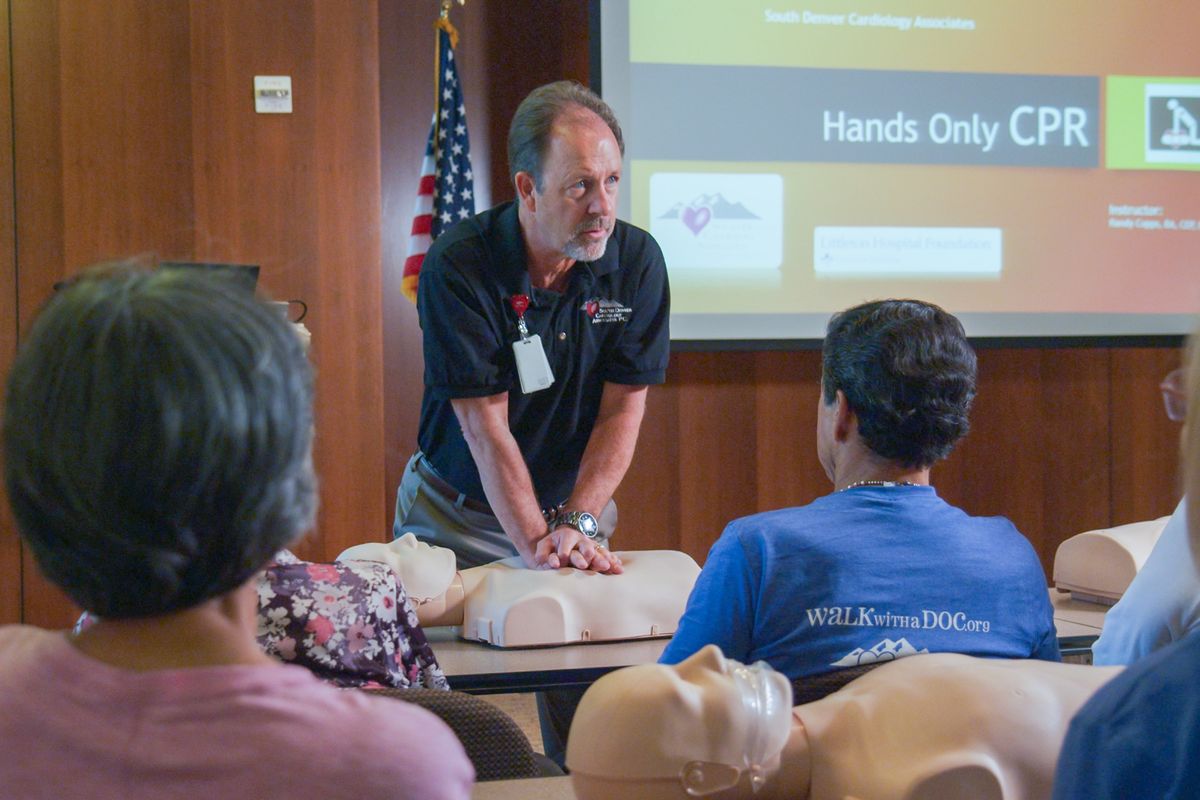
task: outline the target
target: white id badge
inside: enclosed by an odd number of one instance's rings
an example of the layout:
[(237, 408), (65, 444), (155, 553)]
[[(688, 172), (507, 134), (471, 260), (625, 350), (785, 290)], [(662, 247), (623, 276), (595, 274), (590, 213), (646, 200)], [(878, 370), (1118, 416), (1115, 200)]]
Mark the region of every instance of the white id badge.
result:
[(513, 342), (513, 348), (521, 389), (525, 395), (547, 388), (555, 381), (539, 335), (535, 334), (529, 337)]

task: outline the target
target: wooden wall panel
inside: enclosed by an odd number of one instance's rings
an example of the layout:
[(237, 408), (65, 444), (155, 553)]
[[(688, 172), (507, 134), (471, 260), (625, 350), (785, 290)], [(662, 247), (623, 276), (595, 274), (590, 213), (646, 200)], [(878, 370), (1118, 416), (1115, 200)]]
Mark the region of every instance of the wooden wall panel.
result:
[(1041, 405), (1038, 415), (1044, 433), (1041, 445), (1044, 473), (1040, 489), (1044, 511), (1043, 530), (1027, 533), (1041, 556), (1048, 575), (1052, 574), (1053, 559), (1058, 543), (1076, 533), (1109, 525), (1113, 483), (1105, 455), (1109, 451), (1109, 432), (1110, 388), (1108, 378), (1111, 351), (1103, 349), (1039, 350), (1039, 375), (1041, 382)]
[[(341, 3), (224, 0), (191, 3), (196, 197), (195, 246), (197, 258), (262, 264), (262, 284), (275, 297), (304, 299), (310, 310), (305, 322), (313, 334), (311, 356), (317, 371), (315, 460), (321, 481), (321, 508), (316, 529), (296, 550), (309, 559), (331, 559), (348, 545), (376, 537), (384, 530), (382, 335), (380, 245), (379, 33), (376, 3), (365, 0)], [(254, 75), (291, 75), (294, 113), (283, 115), (256, 114), (251, 100)]]
[(514, 192), (508, 174), (506, 146), (508, 127), (518, 104), (533, 88), (552, 81), (568, 79), (588, 84), (589, 65), (587, 2), (548, 3), (543, 0), (489, 0), (485, 4), (488, 39), (486, 55), (490, 71), (499, 78), (491, 84), (489, 117), (486, 128), (492, 149), (492, 194), (495, 204), (513, 198)]
[(1178, 465), (1180, 450), (1180, 424), (1167, 420), (1158, 385), (1166, 374), (1182, 364), (1183, 354), (1178, 349), (1131, 349), (1113, 350), (1109, 380), (1112, 394), (1109, 424), (1111, 435), (1110, 467), (1112, 478), (1112, 504), (1111, 515), (1114, 525), (1170, 514), (1181, 495)]
[(60, 138), (63, 157), (63, 263), (69, 274), (90, 263), (145, 253), (168, 258), (187, 255), (191, 248), (192, 192), (189, 31), (186, 2), (149, 0), (90, 1), (61, 3), (59, 35), (61, 103)]
[(701, 561), (729, 520), (755, 511), (757, 491), (755, 377), (752, 358), (732, 359), (725, 353), (683, 353), (672, 359), (671, 368), (678, 398), (679, 452), (678, 473), (680, 508), (677, 524), (681, 549)]
[[(189, 250), (191, 219), (190, 111), (187, 4), (179, 1), (129, 0), (46, 3), (20, 1), (12, 6), (14, 142), (19, 314), (23, 329), (52, 291), (53, 282), (97, 261), (143, 253), (182, 254)], [(61, 594), (39, 576), (26, 552), (23, 578), (25, 622), (57, 627), (71, 622), (76, 612)]]
[(25, 328), (37, 309), (51, 295), (53, 284), (66, 275), (64, 231), (63, 162), (61, 123), (62, 85), (60, 69), (59, 14), (57, 5), (39, 0), (11, 0), (12, 87), (15, 223), (18, 234), (16, 252), (19, 275), (17, 306), (21, 330)]
[(320, 544), (312, 557), (329, 560), (349, 546), (376, 538), (379, 531), (390, 531), (391, 519), (378, 499), (386, 494), (383, 431), (383, 405), (380, 219), (380, 173), (378, 20), (375, 1), (331, 4), (315, 1), (317, 35), (312, 56), (317, 70), (319, 110), (315, 134), (319, 168), (311, 190), (318, 197), (318, 259), (314, 299), (321, 312), (319, 340), (314, 329), (313, 357), (318, 369), (318, 466), (322, 482), (322, 510), (318, 528)]
[(651, 387), (648, 393), (646, 410), (632, 464), (615, 495), (619, 514), (619, 525), (612, 547), (627, 549), (681, 549), (678, 522), (681, 505), (679, 471), (681, 442), (678, 386), (669, 383), (665, 386)]
[[(10, 38), (4, 34), (0, 39), (0, 384), (9, 371), (18, 341), (17, 279), (15, 243), (12, 130), (13, 116), (11, 86)], [(0, 479), (0, 625), (18, 623), (21, 613), (21, 548), (3, 484)], [(0, 3), (0, 33), (9, 30), (9, 3)], [(4, 465), (0, 454), (0, 471)]]
[[(12, 69), (13, 160), (14, 226), (18, 235), (15, 250), (18, 273), (15, 302), (19, 332), (27, 326), (35, 311), (50, 294), (54, 283), (65, 275), (63, 229), (62, 156), (59, 140), (61, 96), (59, 67), (58, 12), (53, 6), (34, 0), (12, 0), (10, 30)], [(28, 553), (22, 548), (21, 567), (16, 576), (21, 588), (21, 620), (54, 627), (70, 614), (70, 603), (44, 581)]]
[[(136, 253), (261, 264), (263, 287), (274, 296), (308, 301), (313, 360), (318, 370), (316, 462), (322, 479), (322, 505), (316, 533), (298, 549), (307, 556), (322, 560), (384, 528), (384, 497), (379, 221), (380, 166), (377, 4), (372, 0), (333, 5), (317, 2), (201, 2), (197, 0), (94, 0), (54, 3), (16, 0), (12, 23), (20, 320), (25, 325), (57, 280), (91, 261)], [(25, 564), (24, 619), (35, 624), (62, 625), (75, 612)], [(252, 77), (264, 74), (292, 75), (295, 102), (291, 115), (256, 115), (253, 108)]]
[(948, 460), (934, 468), (932, 479), (942, 497), (976, 515), (1005, 515), (1030, 539), (1050, 576), (1055, 550), (1062, 539), (1086, 529), (1104, 525), (1108, 519), (1109, 487), (1107, 472), (1107, 349), (1083, 350), (998, 349), (979, 352), (979, 389), (971, 417), (971, 430)]
[(756, 510), (765, 510), (804, 504), (830, 491), (829, 481), (817, 459), (815, 417), (820, 394), (820, 352), (813, 350), (790, 352), (764, 352), (754, 354), (757, 483)]

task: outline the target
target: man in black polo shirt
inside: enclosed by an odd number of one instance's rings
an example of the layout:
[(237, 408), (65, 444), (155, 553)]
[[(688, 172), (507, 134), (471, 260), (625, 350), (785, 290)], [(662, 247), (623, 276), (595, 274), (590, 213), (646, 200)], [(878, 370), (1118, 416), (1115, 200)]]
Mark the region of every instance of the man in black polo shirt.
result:
[(418, 312), (424, 335), (425, 385), (417, 452), (408, 464), (398, 492), (394, 534), (408, 532), (456, 551), (460, 568), (519, 554), (530, 568), (572, 567), (619, 573), (620, 561), (603, 546), (616, 521), (612, 497), (631, 460), (644, 410), (647, 385), (664, 382), (669, 349), (667, 276), (660, 248), (646, 232), (615, 219), (623, 146), (619, 125), (608, 106), (585, 87), (566, 81), (539, 87), (521, 103), (510, 126), (508, 152), (518, 200), (490, 209), (445, 231), (431, 247), (423, 263), (418, 288)]

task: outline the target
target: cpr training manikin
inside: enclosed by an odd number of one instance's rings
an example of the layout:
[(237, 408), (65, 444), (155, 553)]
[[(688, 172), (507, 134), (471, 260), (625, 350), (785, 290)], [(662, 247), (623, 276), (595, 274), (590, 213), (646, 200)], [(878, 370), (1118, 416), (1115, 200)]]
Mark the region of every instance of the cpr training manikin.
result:
[(619, 797), (640, 800), (704, 797), (719, 800), (806, 798), (813, 800), (919, 800), (989, 800), (1050, 797), (1058, 753), (1070, 719), (1083, 703), (1120, 669), (1032, 660), (985, 659), (946, 653), (912, 656), (882, 665), (821, 700), (791, 709), (791, 685), (762, 661), (749, 667), (727, 659), (711, 644), (676, 666), (649, 664), (624, 668), (602, 677), (585, 693), (570, 730), (566, 759), (579, 800)]
[(625, 570), (617, 576), (573, 569), (529, 570), (517, 556), (456, 572), (454, 554), (449, 549), (431, 546), (408, 533), (389, 543), (370, 543), (351, 547), (338, 556), (339, 561), (359, 560), (385, 562), (398, 574), (423, 626), (459, 625), (462, 638), (483, 641), (499, 647), (540, 646), (666, 636), (674, 632), (700, 568), (690, 556), (677, 551), (641, 551), (619, 552)]

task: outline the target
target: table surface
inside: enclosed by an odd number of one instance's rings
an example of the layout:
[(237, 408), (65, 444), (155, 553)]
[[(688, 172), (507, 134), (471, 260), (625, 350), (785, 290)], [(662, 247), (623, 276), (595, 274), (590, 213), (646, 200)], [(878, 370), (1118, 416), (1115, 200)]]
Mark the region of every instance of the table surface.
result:
[(1109, 606), (1072, 599), (1070, 593), (1051, 588), (1049, 592), (1057, 631), (1060, 637), (1088, 635), (1098, 636), (1103, 627), (1104, 619)]
[(570, 777), (551, 777), (526, 779), (493, 781), (477, 783), (472, 793), (472, 800), (573, 800), (575, 796)]
[(426, 635), (443, 670), (453, 689), (479, 694), (540, 691), (549, 688), (589, 685), (604, 674), (620, 667), (656, 662), (668, 642), (668, 637), (638, 639), (616, 642), (579, 644), (553, 647), (521, 648), (499, 648), (479, 642), (458, 639), (456, 627), (426, 628)]
[[(609, 671), (631, 665), (656, 662), (669, 640), (665, 637), (535, 648), (498, 648), (487, 644), (459, 639), (457, 627), (426, 628), (426, 634), (453, 689), (479, 694), (539, 691), (556, 687), (587, 686)], [(1100, 634), (1108, 606), (1071, 599), (1070, 594), (1051, 588), (1049, 592), (1057, 633), (1064, 647), (1086, 647)]]

